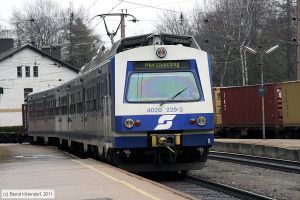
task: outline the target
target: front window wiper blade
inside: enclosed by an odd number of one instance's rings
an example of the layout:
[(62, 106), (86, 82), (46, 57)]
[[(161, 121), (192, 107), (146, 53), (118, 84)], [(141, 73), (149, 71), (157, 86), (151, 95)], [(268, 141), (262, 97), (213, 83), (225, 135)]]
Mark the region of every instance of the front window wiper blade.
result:
[(161, 103), (160, 102), (160, 106), (164, 105), (166, 103), (171, 101), (181, 94), (187, 89), (189, 88), (187, 87), (177, 93), (173, 96), (167, 99)]

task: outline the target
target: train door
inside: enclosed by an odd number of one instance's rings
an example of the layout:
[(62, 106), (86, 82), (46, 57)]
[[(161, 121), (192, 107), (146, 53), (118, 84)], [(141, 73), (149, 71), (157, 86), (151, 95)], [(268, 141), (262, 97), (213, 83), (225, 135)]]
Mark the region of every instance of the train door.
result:
[(76, 118), (75, 117), (75, 96), (76, 94), (73, 89), (72, 93), (71, 91), (68, 97), (69, 99), (68, 112), (68, 119), (67, 117), (68, 125), (68, 132), (74, 132), (76, 130), (76, 126), (74, 122), (75, 122)]
[(108, 98), (106, 94), (104, 97), (104, 106), (103, 104), (104, 112), (104, 137), (107, 142), (108, 136), (108, 114), (107, 110), (108, 104)]
[(60, 98), (58, 93), (55, 98), (55, 131), (57, 135), (61, 129), (61, 123), (60, 108)]
[(108, 108), (107, 81), (107, 74), (105, 73), (106, 74), (102, 74), (99, 80), (99, 92), (98, 96), (99, 100), (99, 115), (100, 123), (99, 121), (100, 130), (99, 135), (100, 133), (100, 138), (104, 139), (104, 141), (107, 141), (108, 137), (108, 127), (109, 121), (108, 117), (109, 115), (107, 107)]
[(68, 132), (69, 128), (69, 121), (68, 123), (69, 113), (68, 109), (69, 105), (69, 94), (65, 94), (67, 95), (62, 96), (61, 101), (60, 103), (62, 104), (60, 108), (61, 108), (61, 119), (62, 117), (61, 125), (61, 129), (62, 127), (61, 131), (65, 133)]
[(76, 132), (82, 133), (84, 131), (84, 127), (83, 114), (84, 116), (83, 109), (83, 96), (82, 91), (83, 93), (82, 86), (80, 86), (75, 93), (75, 102), (73, 107), (74, 111), (72, 122), (72, 130)]
[(111, 117), (111, 106), (110, 100), (111, 102), (110, 96), (108, 90), (109, 92), (109, 86), (108, 81), (109, 79), (108, 74), (105, 74), (104, 85), (104, 100), (103, 104), (104, 116), (104, 135), (107, 142), (111, 136)]
[(86, 110), (87, 112), (86, 106), (87, 108), (86, 101), (86, 88), (85, 90), (86, 85), (83, 85), (82, 92), (82, 108), (81, 117), (82, 127), (82, 131), (85, 132), (86, 130), (87, 114), (87, 113)]
[(63, 131), (62, 118), (62, 96), (61, 96), (57, 98), (58, 102), (57, 100), (58, 112), (58, 132), (62, 132)]
[(97, 79), (97, 87), (96, 85), (97, 89), (97, 127), (98, 125), (97, 130), (98, 130), (97, 132), (98, 146), (101, 146), (102, 132), (102, 120), (101, 111), (102, 113), (101, 106), (101, 80)]

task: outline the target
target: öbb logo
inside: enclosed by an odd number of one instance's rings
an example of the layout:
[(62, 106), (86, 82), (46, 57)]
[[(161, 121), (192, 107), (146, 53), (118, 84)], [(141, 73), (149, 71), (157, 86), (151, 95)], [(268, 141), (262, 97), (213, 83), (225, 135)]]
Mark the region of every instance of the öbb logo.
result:
[(158, 120), (158, 124), (155, 128), (154, 130), (163, 130), (171, 128), (173, 123), (172, 121), (175, 117), (177, 115), (162, 115)]

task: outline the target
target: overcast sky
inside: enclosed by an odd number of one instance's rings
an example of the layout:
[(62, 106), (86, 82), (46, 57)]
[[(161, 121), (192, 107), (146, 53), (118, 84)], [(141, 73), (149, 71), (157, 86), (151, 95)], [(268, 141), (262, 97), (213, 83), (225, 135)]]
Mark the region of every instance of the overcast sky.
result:
[[(152, 32), (154, 29), (154, 25), (159, 21), (159, 17), (164, 11), (159, 9), (151, 8), (154, 7), (158, 7), (158, 8), (171, 10), (179, 12), (192, 12), (194, 5), (205, 0), (129, 0), (127, 1), (113, 0), (52, 0), (60, 4), (62, 8), (66, 8), (69, 6), (69, 2), (73, 2), (74, 7), (77, 8), (81, 6), (85, 8), (91, 17), (100, 14), (111, 12), (121, 12), (121, 9), (127, 9), (128, 13), (133, 15), (140, 20), (138, 23), (126, 22), (126, 36), (130, 36)], [(21, 9), (24, 3), (33, 2), (36, 0), (0, 0), (0, 24), (6, 28), (10, 30), (9, 20), (11, 17), (13, 8)], [(99, 24), (100, 19), (98, 18), (92, 21), (93, 25), (92, 27), (98, 24), (95, 28), (95, 31), (101, 35), (103, 41), (109, 42), (109, 39), (106, 34), (103, 22)], [(117, 18), (112, 18), (108, 22), (111, 30), (115, 30), (117, 26)], [(119, 33), (115, 40), (115, 41), (120, 38)], [(153, 7), (147, 7), (143, 5), (148, 5)], [(144, 4), (142, 5), (137, 5), (139, 4)], [(178, 12), (178, 17), (180, 15)]]

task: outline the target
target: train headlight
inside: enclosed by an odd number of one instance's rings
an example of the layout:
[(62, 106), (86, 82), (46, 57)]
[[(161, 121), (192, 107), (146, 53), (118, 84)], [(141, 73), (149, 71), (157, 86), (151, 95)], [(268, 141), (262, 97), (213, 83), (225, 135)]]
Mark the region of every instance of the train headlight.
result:
[(158, 49), (157, 47), (156, 54), (159, 58), (164, 58), (167, 54), (167, 50), (163, 47), (159, 47)]
[(197, 118), (197, 124), (200, 126), (204, 126), (206, 124), (206, 120), (205, 117), (201, 116)]
[(128, 128), (132, 128), (134, 125), (134, 121), (131, 119), (126, 119), (124, 125)]

